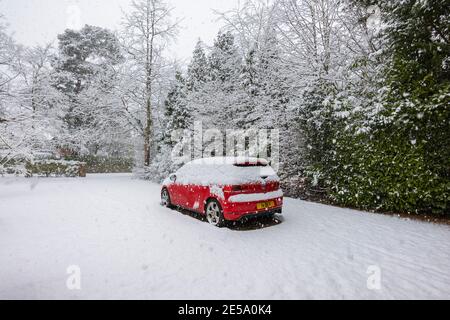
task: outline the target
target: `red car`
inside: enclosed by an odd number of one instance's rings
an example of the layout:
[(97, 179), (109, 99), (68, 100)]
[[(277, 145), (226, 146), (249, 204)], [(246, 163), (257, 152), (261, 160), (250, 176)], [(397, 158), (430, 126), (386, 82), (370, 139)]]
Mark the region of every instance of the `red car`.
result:
[(271, 168), (266, 160), (251, 158), (230, 158), (216, 157), (196, 160), (187, 164), (164, 181), (161, 194), (161, 204), (170, 208), (177, 207), (196, 212), (206, 216), (209, 223), (218, 227), (223, 227), (226, 221), (237, 221), (246, 217), (263, 215), (270, 216), (282, 213), (283, 199), (283, 193), (280, 187), (280, 180), (275, 171)]

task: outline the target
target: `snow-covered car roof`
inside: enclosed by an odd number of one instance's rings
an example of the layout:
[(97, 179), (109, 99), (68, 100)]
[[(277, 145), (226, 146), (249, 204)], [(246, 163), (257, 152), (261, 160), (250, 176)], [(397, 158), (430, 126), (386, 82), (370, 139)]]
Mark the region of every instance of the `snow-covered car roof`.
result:
[(267, 160), (254, 158), (238, 157), (217, 157), (215, 158), (210, 158), (198, 159), (188, 163), (177, 172), (177, 182), (182, 184), (207, 186), (218, 185), (222, 186), (229, 185), (235, 185), (259, 183), (270, 181), (279, 181), (279, 178), (273, 169), (268, 164)]
[(255, 164), (259, 164), (264, 166), (268, 166), (268, 161), (266, 159), (250, 157), (214, 157), (210, 158), (203, 158), (195, 160), (187, 164), (188, 165), (202, 165), (200, 164), (207, 165), (232, 165)]

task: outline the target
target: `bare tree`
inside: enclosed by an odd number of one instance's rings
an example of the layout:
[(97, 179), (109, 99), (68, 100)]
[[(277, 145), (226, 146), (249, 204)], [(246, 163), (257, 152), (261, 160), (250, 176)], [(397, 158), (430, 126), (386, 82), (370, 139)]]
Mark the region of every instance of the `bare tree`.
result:
[(53, 57), (52, 50), (53, 49), (51, 44), (47, 44), (43, 46), (37, 46), (33, 48), (27, 48), (24, 52), (21, 58), (21, 63), (22, 67), (20, 72), (27, 90), (23, 93), (29, 101), (29, 105), (33, 113), (35, 113), (39, 107), (47, 107), (49, 106), (44, 104), (47, 102), (47, 98), (53, 93), (48, 91), (51, 90), (50, 80), (51, 74), (50, 70), (52, 57)]
[(123, 23), (124, 30), (123, 35), (124, 43), (124, 47), (134, 65), (133, 68), (142, 85), (142, 93), (140, 96), (140, 105), (145, 110), (144, 115), (145, 119), (143, 124), (144, 154), (144, 165), (149, 167), (151, 158), (153, 123), (152, 111), (155, 98), (154, 84), (157, 81), (161, 71), (164, 67), (164, 63), (162, 54), (168, 42), (176, 36), (178, 29), (178, 21), (172, 21), (171, 16), (172, 8), (161, 0), (132, 0), (132, 12), (125, 15)]
[(278, 3), (280, 18), (282, 22), (278, 27), (286, 50), (292, 54), (298, 62), (303, 63), (302, 67), (315, 73), (315, 76), (319, 76), (326, 77), (329, 73), (333, 63), (332, 59), (334, 53), (339, 51), (340, 47), (340, 34), (339, 11), (341, 7), (341, 1), (335, 0), (280, 0)]
[(260, 49), (254, 46), (259, 46), (265, 42), (267, 35), (276, 23), (276, 13), (277, 9), (276, 2), (269, 0), (248, 0), (229, 11), (223, 12), (215, 11), (219, 18), (225, 22), (225, 29), (230, 31), (237, 35), (237, 40), (239, 44), (239, 48), (242, 49), (244, 54), (253, 49)]

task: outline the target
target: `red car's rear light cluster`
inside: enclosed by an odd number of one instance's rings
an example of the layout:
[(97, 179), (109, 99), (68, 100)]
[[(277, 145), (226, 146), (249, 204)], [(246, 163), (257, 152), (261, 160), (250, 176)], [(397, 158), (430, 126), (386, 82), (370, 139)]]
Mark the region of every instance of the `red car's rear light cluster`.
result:
[(234, 185), (236, 186), (231, 186), (230, 190), (232, 191), (230, 192), (243, 192), (252, 191), (252, 186), (246, 185)]
[(230, 186), (225, 188), (224, 191), (227, 192), (231, 192), (236, 193), (243, 192), (252, 191), (252, 186), (250, 185), (233, 185), (235, 186)]
[[(236, 185), (228, 187), (223, 191), (228, 192), (236, 193), (247, 192), (261, 192), (261, 185)], [(272, 182), (265, 185), (263, 186), (265, 186), (264, 190), (271, 191), (275, 191), (280, 189), (280, 183), (278, 182)]]

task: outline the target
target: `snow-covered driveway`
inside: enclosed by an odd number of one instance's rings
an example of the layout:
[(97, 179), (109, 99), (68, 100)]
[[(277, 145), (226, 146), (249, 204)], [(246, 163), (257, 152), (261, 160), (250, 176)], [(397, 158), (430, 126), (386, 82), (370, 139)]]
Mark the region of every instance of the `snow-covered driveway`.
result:
[[(199, 220), (159, 206), (159, 185), (133, 179), (128, 175), (94, 175), (84, 179), (30, 179), (0, 178), (0, 298), (131, 299), (348, 299), (439, 298), (450, 299), (450, 227), (404, 220), (287, 199), (283, 224), (255, 231), (235, 231), (228, 229), (216, 229)], [(74, 265), (81, 268), (81, 290), (70, 291), (66, 286), (67, 268)], [(375, 283), (380, 270), (381, 290), (369, 290), (366, 282)]]

